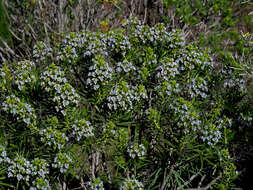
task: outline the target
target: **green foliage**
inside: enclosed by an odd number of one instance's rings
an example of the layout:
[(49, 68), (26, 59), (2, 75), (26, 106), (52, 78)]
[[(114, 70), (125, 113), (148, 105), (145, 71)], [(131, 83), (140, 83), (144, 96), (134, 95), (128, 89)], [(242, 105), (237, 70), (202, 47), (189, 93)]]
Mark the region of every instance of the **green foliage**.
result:
[[(8, 177), (1, 179), (2, 183), (24, 188), (33, 187), (32, 189), (58, 189), (64, 186), (71, 188), (86, 187), (92, 189), (175, 189), (194, 188), (198, 186), (229, 189), (233, 187), (233, 181), (237, 176), (233, 158), (229, 150), (230, 142), (234, 140), (233, 135), (236, 130), (236, 122), (240, 121), (243, 128), (251, 125), (252, 107), (246, 107), (240, 100), (248, 93), (245, 89), (245, 82), (240, 70), (241, 63), (226, 61), (227, 65), (220, 69), (211, 58), (209, 50), (201, 48), (195, 43), (186, 43), (184, 34), (180, 31), (169, 32), (163, 24), (150, 27), (133, 18), (123, 23), (120, 29), (103, 32), (82, 32), (66, 34), (54, 48), (44, 42), (40, 42), (33, 48), (33, 56), (30, 61), (21, 61), (15, 64), (5, 64), (0, 69), (0, 103), (1, 134), (0, 139), (0, 160), (3, 171), (0, 175)], [(249, 117), (247, 121), (238, 115), (237, 107), (245, 110)], [(232, 58), (224, 54), (224, 60)]]
[(2, 0), (0, 2), (0, 45), (3, 45), (3, 41), (5, 41), (8, 45), (12, 45), (12, 40), (11, 35), (9, 29), (9, 24), (8, 26), (9, 19), (8, 19), (6, 10), (2, 1)]
[[(191, 26), (186, 29), (194, 32), (194, 36), (192, 38), (201, 40), (201, 44), (207, 46), (211, 46), (213, 51), (219, 54), (219, 52), (225, 49), (235, 52), (243, 53), (245, 44), (240, 38), (240, 31), (251, 31), (250, 27), (252, 28), (253, 21), (249, 11), (252, 11), (252, 4), (248, 1), (218, 0), (209, 1), (193, 0), (180, 0), (178, 1), (164, 0), (164, 6), (168, 9), (173, 10), (173, 12), (176, 16), (179, 21), (176, 27), (182, 28), (184, 24)], [(193, 31), (199, 31), (199, 30), (204, 32), (199, 34)], [(166, 16), (163, 17), (166, 19)]]

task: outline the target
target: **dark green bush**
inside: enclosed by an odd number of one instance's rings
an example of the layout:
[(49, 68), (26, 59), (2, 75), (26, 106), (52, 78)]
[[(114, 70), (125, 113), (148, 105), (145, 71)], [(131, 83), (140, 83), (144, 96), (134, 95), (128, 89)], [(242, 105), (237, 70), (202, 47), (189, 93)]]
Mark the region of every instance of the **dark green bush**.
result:
[[(139, 20), (123, 21), (121, 29), (92, 33), (87, 31), (67, 34), (54, 48), (44, 42), (39, 42), (33, 49), (33, 58), (29, 61), (23, 61), (11, 64), (6, 63), (1, 67), (0, 74), (1, 105), (0, 110), (1, 129), (0, 144), (1, 179), (0, 186), (21, 189), (62, 189), (66, 188), (113, 189), (183, 189), (201, 187), (217, 189), (231, 189), (238, 174), (234, 162), (234, 157), (230, 152), (230, 142), (234, 141), (239, 121), (241, 129), (252, 125), (252, 109), (240, 100), (247, 94), (245, 81), (240, 72), (241, 65), (234, 61), (220, 69), (210, 56), (209, 51), (198, 47), (196, 43), (186, 43), (182, 32), (178, 31), (168, 32), (162, 23), (152, 27), (142, 25)], [(224, 60), (232, 57), (224, 54)], [(244, 112), (239, 113), (243, 108)]]

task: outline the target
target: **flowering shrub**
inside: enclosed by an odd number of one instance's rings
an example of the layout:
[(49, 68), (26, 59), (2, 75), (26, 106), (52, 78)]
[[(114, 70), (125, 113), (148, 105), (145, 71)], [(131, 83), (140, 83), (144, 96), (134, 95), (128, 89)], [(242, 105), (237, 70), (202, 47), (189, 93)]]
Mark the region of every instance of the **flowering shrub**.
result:
[(119, 84), (115, 84), (117, 85), (110, 91), (110, 95), (107, 99), (108, 101), (107, 105), (110, 110), (115, 110), (120, 109), (128, 111), (132, 110), (134, 102), (139, 101), (142, 99), (148, 98), (147, 97), (145, 87), (141, 85), (141, 86), (136, 87), (134, 86), (130, 87), (125, 81), (123, 81)]
[[(14, 71), (14, 75), (16, 76), (15, 80), (15, 84), (17, 85), (19, 90), (24, 90), (25, 92), (25, 87), (28, 85), (32, 85), (35, 81), (35, 76), (33, 72), (33, 70), (35, 66), (33, 62), (27, 61), (20, 61), (22, 62), (18, 62), (16, 68), (15, 66), (16, 70)], [(30, 88), (32, 87), (28, 87), (28, 89)]]
[[(33, 58), (36, 64), (31, 61), (26, 61), (11, 65), (6, 64), (0, 68), (0, 86), (2, 103), (0, 107), (1, 131), (1, 144), (6, 146), (0, 148), (0, 160), (8, 170), (4, 170), (3, 184), (11, 184), (23, 188), (38, 189), (77, 188), (86, 186), (90, 189), (164, 189), (193, 188), (199, 185), (204, 188), (211, 186), (230, 188), (236, 175), (236, 168), (228, 149), (233, 133), (233, 127), (237, 121), (247, 117), (247, 114), (238, 116), (230, 114), (227, 109), (228, 95), (244, 95), (245, 91), (243, 79), (236, 69), (230, 65), (219, 70), (210, 56), (208, 50), (198, 48), (196, 43), (187, 44), (183, 33), (179, 31), (168, 32), (164, 24), (158, 24), (153, 27), (146, 26), (136, 19), (131, 19), (122, 23), (122, 28), (113, 31), (92, 33), (87, 31), (67, 34), (56, 47), (51, 49), (41, 42), (34, 47)], [(129, 176), (136, 176), (135, 180), (130, 180)], [(234, 85), (227, 85), (228, 81)], [(247, 125), (253, 121), (249, 119)]]
[(0, 156), (1, 154), (0, 159), (0, 163), (4, 163), (5, 162), (9, 163), (10, 161), (11, 160), (7, 157), (7, 153), (5, 149), (1, 144), (0, 146)]
[(8, 168), (8, 178), (16, 178), (19, 182), (21, 181), (25, 183), (29, 183), (31, 185), (29, 189), (50, 189), (50, 186), (46, 176), (49, 174), (48, 165), (48, 164), (45, 160), (41, 160), (37, 158), (36, 158), (31, 162), (21, 156), (17, 156), (10, 164)]
[(139, 190), (143, 190), (144, 188), (143, 184), (142, 183), (135, 179), (133, 180), (125, 180), (123, 184), (121, 185), (120, 190), (132, 190), (136, 189)]
[(55, 109), (58, 113), (59, 111), (65, 116), (66, 114), (66, 109), (68, 108), (69, 104), (78, 104), (79, 96), (75, 91), (75, 89), (68, 83), (66, 78), (64, 77), (64, 73), (60, 68), (53, 64), (50, 64), (48, 70), (47, 70), (41, 75), (40, 79), (42, 80), (41, 85), (45, 90), (47, 92), (48, 92), (53, 95), (52, 100), (56, 104)]
[(128, 151), (130, 157), (134, 159), (134, 158), (141, 157), (145, 155), (145, 148), (143, 144), (134, 144), (130, 145), (130, 146), (127, 151)]
[(100, 178), (95, 178), (90, 182), (88, 182), (88, 185), (89, 189), (94, 190), (104, 190), (103, 183)]
[(52, 165), (53, 168), (56, 168), (60, 169), (61, 174), (62, 173), (66, 173), (66, 171), (67, 171), (69, 167), (72, 162), (72, 159), (65, 153), (61, 153), (60, 151), (59, 155), (58, 153), (54, 159), (54, 163)]
[(57, 129), (50, 127), (45, 128), (47, 129), (42, 129), (39, 134), (41, 135), (41, 140), (44, 144), (45, 143), (50, 146), (53, 146), (54, 149), (59, 148), (57, 149), (62, 149), (68, 140), (68, 138), (64, 133), (57, 131)]
[(33, 52), (33, 57), (36, 63), (41, 63), (45, 61), (52, 56), (52, 48), (48, 47), (50, 46), (48, 45), (44, 42), (36, 42), (38, 43), (34, 46), (33, 50), (32, 54)]
[(11, 96), (7, 96), (5, 102), (3, 102), (2, 107), (3, 110), (10, 113), (15, 116), (18, 121), (20, 120), (24, 122), (28, 127), (30, 126), (34, 126), (36, 121), (36, 117), (35, 112), (31, 105), (28, 104), (23, 102), (17, 97), (14, 95), (9, 95)]
[(97, 90), (100, 86), (100, 85), (102, 86), (108, 82), (112, 77), (112, 69), (105, 61), (103, 57), (102, 56), (98, 56), (94, 58), (93, 59), (94, 65), (90, 66), (89, 69), (89, 75), (88, 73), (89, 78), (86, 80), (86, 84), (89, 85), (95, 89), (93, 90)]
[(92, 129), (93, 131), (93, 128), (90, 123), (90, 122), (83, 119), (80, 120), (76, 122), (76, 123), (72, 125), (72, 135), (77, 139), (75, 140), (80, 141), (83, 137), (87, 137), (92, 136), (94, 135)]

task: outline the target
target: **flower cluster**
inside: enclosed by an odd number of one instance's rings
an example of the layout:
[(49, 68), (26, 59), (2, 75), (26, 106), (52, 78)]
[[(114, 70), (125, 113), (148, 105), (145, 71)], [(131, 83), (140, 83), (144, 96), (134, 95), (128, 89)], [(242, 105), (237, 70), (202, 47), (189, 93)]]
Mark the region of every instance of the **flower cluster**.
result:
[(59, 149), (59, 150), (64, 148), (65, 144), (67, 143), (69, 139), (68, 138), (65, 134), (50, 126), (45, 129), (41, 129), (39, 133), (41, 136), (40, 140), (44, 143), (45, 143), (50, 146), (51, 146), (55, 149)]
[(66, 113), (66, 108), (72, 104), (78, 104), (80, 97), (76, 92), (74, 88), (68, 83), (66, 78), (64, 77), (64, 73), (60, 68), (53, 64), (51, 64), (45, 72), (41, 75), (40, 79), (42, 80), (41, 85), (46, 91), (51, 93), (52, 95), (53, 93), (53, 100), (56, 104), (55, 108), (57, 112), (61, 112), (65, 117)]
[(175, 80), (175, 76), (179, 74), (178, 66), (177, 62), (174, 61), (174, 59), (167, 58), (163, 60), (162, 59), (161, 64), (156, 69), (157, 72), (156, 77), (159, 82), (158, 83), (159, 85), (155, 87), (155, 89), (158, 93), (160, 95), (170, 96), (174, 93), (176, 93), (180, 92), (180, 88), (179, 83)]
[(222, 137), (222, 129), (226, 128), (231, 125), (231, 121), (227, 118), (222, 118), (224, 119), (220, 119), (214, 123), (209, 123), (202, 127), (200, 131), (201, 131), (202, 136), (200, 138), (209, 145), (213, 145), (217, 144)]
[(112, 110), (116, 110), (120, 108), (124, 110), (129, 111), (133, 108), (133, 105), (135, 101), (139, 102), (142, 99), (146, 99), (147, 97), (147, 93), (145, 87), (141, 85), (139, 86), (131, 86), (126, 83), (128, 82), (123, 81), (122, 82), (118, 84), (111, 90), (110, 94), (107, 98), (108, 103), (107, 104), (108, 108)]
[(134, 159), (134, 158), (141, 157), (145, 155), (146, 150), (143, 144), (133, 143), (128, 147), (127, 152), (128, 152), (130, 157)]
[(180, 87), (176, 80), (172, 80), (170, 81), (166, 81), (155, 87), (155, 89), (159, 95), (164, 96), (170, 96), (174, 93), (179, 93), (180, 91)]
[(221, 161), (225, 162), (230, 160), (231, 158), (228, 150), (227, 149), (223, 149), (220, 151), (218, 151), (218, 152), (219, 161), (223, 162)]
[[(43, 179), (43, 181), (47, 181), (46, 177), (49, 173), (48, 166), (49, 168), (49, 164), (46, 161), (41, 159), (35, 158), (32, 162), (28, 160), (21, 156), (17, 156), (12, 162), (11, 160), (11, 164), (8, 168), (8, 178), (15, 178), (19, 181), (23, 181), (27, 183), (34, 183), (34, 181), (36, 181), (40, 179)], [(44, 187), (42, 184), (36, 184), (36, 187), (30, 187), (33, 189), (50, 189), (49, 184), (50, 183), (46, 183)]]
[(19, 62), (18, 62), (15, 68), (14, 74), (15, 76), (15, 83), (18, 87), (19, 90), (25, 90), (25, 88), (29, 85), (30, 85), (35, 82), (35, 75), (33, 73), (33, 69), (35, 66), (33, 62), (29, 61), (21, 61)]
[(216, 125), (212, 124), (208, 124), (210, 125), (205, 125), (202, 130), (202, 136), (200, 137), (205, 143), (206, 141), (208, 145), (214, 145), (218, 142), (221, 137), (222, 134), (221, 133), (219, 129)]
[(88, 182), (88, 188), (91, 190), (104, 190), (103, 183), (103, 181), (99, 178), (94, 178), (93, 180)]
[(92, 59), (93, 65), (89, 67), (88, 79), (86, 80), (86, 84), (93, 87), (94, 90), (96, 90), (101, 86), (106, 84), (110, 80), (111, 80), (113, 73), (113, 69), (108, 65), (110, 64), (106, 63), (103, 57), (99, 55), (100, 56), (94, 56), (96, 57)]
[[(203, 57), (205, 57), (204, 53), (199, 52), (194, 50), (194, 46), (193, 48), (190, 44), (186, 49), (181, 52), (176, 58), (165, 58), (161, 60), (161, 64), (156, 69), (157, 73), (156, 78), (159, 84), (155, 89), (157, 90), (160, 95), (172, 95), (173, 91), (174, 93), (183, 92), (187, 94), (192, 98), (199, 96), (206, 99), (208, 91), (207, 82), (205, 78), (208, 74), (207, 72), (213, 67), (213, 63), (211, 59), (207, 57), (204, 60)], [(191, 71), (192, 69), (198, 70), (201, 74), (196, 77)], [(190, 52), (191, 49), (194, 52)]]
[(57, 50), (57, 55), (56, 60), (61, 61), (72, 64), (76, 62), (80, 56), (80, 53), (82, 54), (81, 56), (87, 57), (91, 57), (93, 55), (97, 55), (108, 56), (108, 52), (120, 52), (124, 55), (126, 54), (126, 50), (130, 49), (130, 43), (128, 37), (119, 33), (113, 31), (109, 31), (108, 34), (96, 33), (91, 33), (87, 31), (76, 33), (71, 33), (68, 35), (63, 39), (58, 51)]
[(56, 59), (59, 61), (62, 61), (68, 63), (75, 63), (75, 60), (78, 59), (78, 52), (80, 48), (82, 48), (87, 40), (87, 32), (82, 32), (84, 33), (71, 33), (64, 38), (62, 42), (61, 46), (58, 52), (57, 51), (57, 55)]
[(30, 127), (34, 126), (36, 119), (35, 111), (33, 107), (30, 105), (21, 101), (19, 98), (14, 95), (9, 95), (11, 96), (6, 97), (5, 103), (4, 101), (2, 105), (4, 111), (9, 112), (15, 116), (17, 120), (20, 120), (27, 124)]
[[(245, 88), (246, 84), (244, 79), (236, 77), (232, 75), (228, 78), (229, 79), (224, 80), (224, 85), (223, 83), (224, 88), (228, 88), (237, 87), (241, 90), (243, 90), (241, 91), (245, 90)], [(232, 74), (232, 71), (231, 72)]]
[(198, 78), (192, 80), (190, 86), (189, 84), (189, 88), (188, 91), (191, 97), (191, 98), (195, 97), (199, 95), (203, 98), (206, 98), (207, 96), (208, 89), (207, 84), (207, 83), (203, 78), (199, 77), (196, 77)]
[(178, 98), (180, 99), (174, 100), (176, 101), (169, 105), (169, 109), (170, 108), (174, 118), (175, 118), (177, 129), (183, 131), (185, 135), (186, 134), (195, 133), (201, 130), (203, 121), (202, 122), (200, 115), (201, 115), (196, 109), (195, 111), (194, 105), (190, 102), (182, 98)]
[(127, 25), (134, 25), (133, 30), (130, 30), (131, 34), (138, 40), (136, 41), (142, 44), (152, 44), (156, 46), (163, 46), (166, 48), (174, 49), (175, 48), (183, 48), (185, 45), (185, 38), (182, 32), (178, 31), (174, 31), (170, 33), (169, 32), (168, 33), (164, 24), (159, 23), (153, 27), (150, 27), (146, 25), (141, 24), (141, 22), (133, 19), (129, 19)]
[(106, 39), (105, 34), (99, 33), (88, 33), (86, 37), (86, 42), (84, 47), (82, 48), (84, 49), (83, 53), (84, 57), (88, 57), (92, 55), (97, 55), (108, 56), (108, 52), (106, 46)]
[(6, 162), (6, 163), (10, 163), (10, 159), (7, 157), (7, 153), (5, 149), (1, 144), (0, 146), (0, 164)]
[(167, 81), (174, 78), (175, 76), (179, 74), (178, 66), (177, 62), (174, 61), (174, 59), (170, 59), (168, 58), (166, 59), (161, 62), (162, 64), (157, 67), (156, 70), (158, 71), (156, 76), (158, 80)]
[(145, 44), (154, 43), (152, 44), (157, 45), (163, 43), (167, 43), (174, 38), (177, 38), (181, 37), (182, 39), (181, 40), (175, 40), (178, 44), (175, 43), (175, 45), (184, 45), (184, 41), (183, 36), (175, 36), (170, 33), (167, 32), (165, 27), (164, 24), (160, 24), (160, 23), (153, 27), (150, 27), (142, 25), (141, 22), (139, 22), (133, 19), (131, 19), (127, 21), (127, 25), (134, 25), (133, 29), (135, 30), (131, 31), (132, 35), (142, 43)]
[(120, 73), (124, 73), (125, 74), (130, 72), (131, 71), (136, 71), (136, 67), (130, 62), (126, 59), (125, 58), (122, 62), (118, 62), (116, 65), (116, 72)]
[(68, 172), (67, 171), (72, 162), (72, 160), (69, 155), (65, 154), (67, 153), (60, 153), (62, 152), (58, 153), (54, 159), (54, 163), (52, 165), (53, 168), (57, 168), (61, 170), (59, 171), (62, 173)]
[(144, 190), (144, 185), (142, 183), (135, 179), (126, 179), (122, 185), (121, 184), (120, 190)]
[(206, 51), (201, 51), (197, 49), (192, 44), (188, 44), (185, 49), (182, 49), (181, 53), (180, 53), (175, 61), (178, 64), (180, 72), (185, 71), (194, 71), (192, 70), (199, 71), (204, 71), (209, 70), (214, 67), (214, 63), (213, 59), (209, 56), (208, 55)]
[(42, 42), (35, 43), (37, 44), (33, 47), (33, 58), (34, 58), (36, 63), (38, 63), (42, 62), (51, 57), (52, 57), (52, 53), (53, 51), (51, 47), (49, 47), (49, 45), (44, 42), (40, 41)]
[(82, 137), (87, 137), (95, 135), (93, 133), (93, 127), (92, 127), (90, 122), (83, 119), (81, 119), (71, 126), (72, 130), (72, 134), (71, 135), (75, 137), (77, 141), (80, 141)]
[(127, 51), (131, 49), (131, 44), (129, 40), (128, 36), (121, 34), (123, 33), (116, 32), (116, 33), (113, 31), (109, 31), (104, 40), (106, 44), (107, 50), (109, 50), (109, 52), (113, 52), (115, 51), (116, 53), (121, 52), (122, 55), (125, 56)]
[(53, 189), (51, 188), (48, 180), (41, 177), (40, 178), (36, 178), (33, 182), (32, 180), (32, 185), (29, 190), (49, 190)]
[[(222, 129), (229, 127), (231, 124), (231, 120), (225, 117), (217, 120), (217, 121), (208, 120), (204, 119), (209, 117), (207, 116), (203, 117), (203, 113), (201, 113), (194, 109), (194, 105), (192, 103), (181, 98), (177, 99), (174, 104), (170, 104), (169, 107), (174, 115), (175, 120), (177, 120), (177, 125), (178, 129), (183, 129), (184, 134), (196, 133), (198, 134), (200, 139), (204, 142), (205, 142), (209, 145), (215, 145), (222, 137)], [(202, 117), (203, 119), (200, 118)]]

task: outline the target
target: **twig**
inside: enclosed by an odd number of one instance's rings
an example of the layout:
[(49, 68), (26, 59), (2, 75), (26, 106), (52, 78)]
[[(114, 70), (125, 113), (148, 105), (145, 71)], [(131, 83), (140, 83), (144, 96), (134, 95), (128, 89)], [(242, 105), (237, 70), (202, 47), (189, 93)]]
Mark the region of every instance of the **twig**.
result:
[(22, 39), (17, 36), (10, 28), (9, 30), (10, 32), (17, 40), (22, 41)]
[(7, 51), (11, 53), (13, 55), (15, 55), (15, 52), (10, 48), (6, 42), (7, 41), (1, 40), (5, 47)]
[(212, 185), (216, 183), (216, 181), (218, 181), (222, 176), (222, 174), (220, 174), (220, 175), (211, 181), (207, 186), (198, 188), (194, 188), (184, 189), (187, 190), (208, 190)]
[[(81, 187), (77, 187), (72, 189), (70, 190), (78, 190), (83, 188)], [(86, 189), (86, 188), (85, 187), (85, 189)]]
[[(198, 174), (194, 174), (194, 175), (190, 177), (190, 179), (184, 183), (182, 187), (186, 186), (194, 180), (200, 173), (196, 173)], [(176, 189), (179, 190), (179, 188)]]
[(143, 23), (146, 23), (147, 13), (147, 7), (145, 7), (144, 12), (144, 18)]
[(144, 0), (144, 16), (143, 23), (146, 23), (147, 15), (147, 2), (148, 4), (147, 0)]
[(102, 161), (102, 165), (104, 169), (108, 179), (108, 182), (111, 183), (111, 179), (110, 172), (109, 173), (108, 168), (106, 162), (105, 152), (103, 150), (102, 152), (102, 159), (101, 157)]
[(96, 157), (95, 159), (96, 156), (94, 150), (92, 153), (92, 158), (91, 171), (92, 179), (96, 178), (95, 177), (95, 161)]
[(82, 189), (87, 190), (87, 189), (84, 182), (83, 178), (81, 176), (81, 181), (80, 186), (81, 184)]
[(4, 62), (7, 60), (3, 57), (3, 56), (0, 50), (0, 57), (3, 63)]
[(30, 24), (28, 24), (28, 27), (31, 29), (32, 33), (32, 37), (33, 37), (36, 42), (37, 40), (37, 38), (36, 38), (34, 30)]
[(166, 178), (163, 184), (162, 185), (161, 190), (164, 190), (167, 184), (169, 179), (171, 176), (173, 172), (175, 167), (177, 166), (175, 164), (171, 166), (169, 173)]
[(208, 27), (208, 31), (209, 30), (214, 27), (218, 25), (220, 22), (221, 18), (219, 17), (216, 18), (214, 23)]
[(63, 190), (67, 190), (67, 187), (66, 182), (63, 181), (63, 188), (62, 186)]
[(206, 175), (203, 175), (198, 185), (198, 188), (200, 188), (204, 179), (205, 179)]
[(99, 151), (96, 151), (95, 154), (95, 160), (96, 158), (95, 165), (95, 172), (96, 174), (98, 170), (99, 160)]
[(128, 181), (130, 178), (130, 172), (128, 167), (127, 169), (126, 174)]
[(133, 4), (134, 0), (132, 0), (130, 4), (131, 9), (130, 12), (130, 17), (133, 16), (133, 11), (134, 13), (135, 8)]

